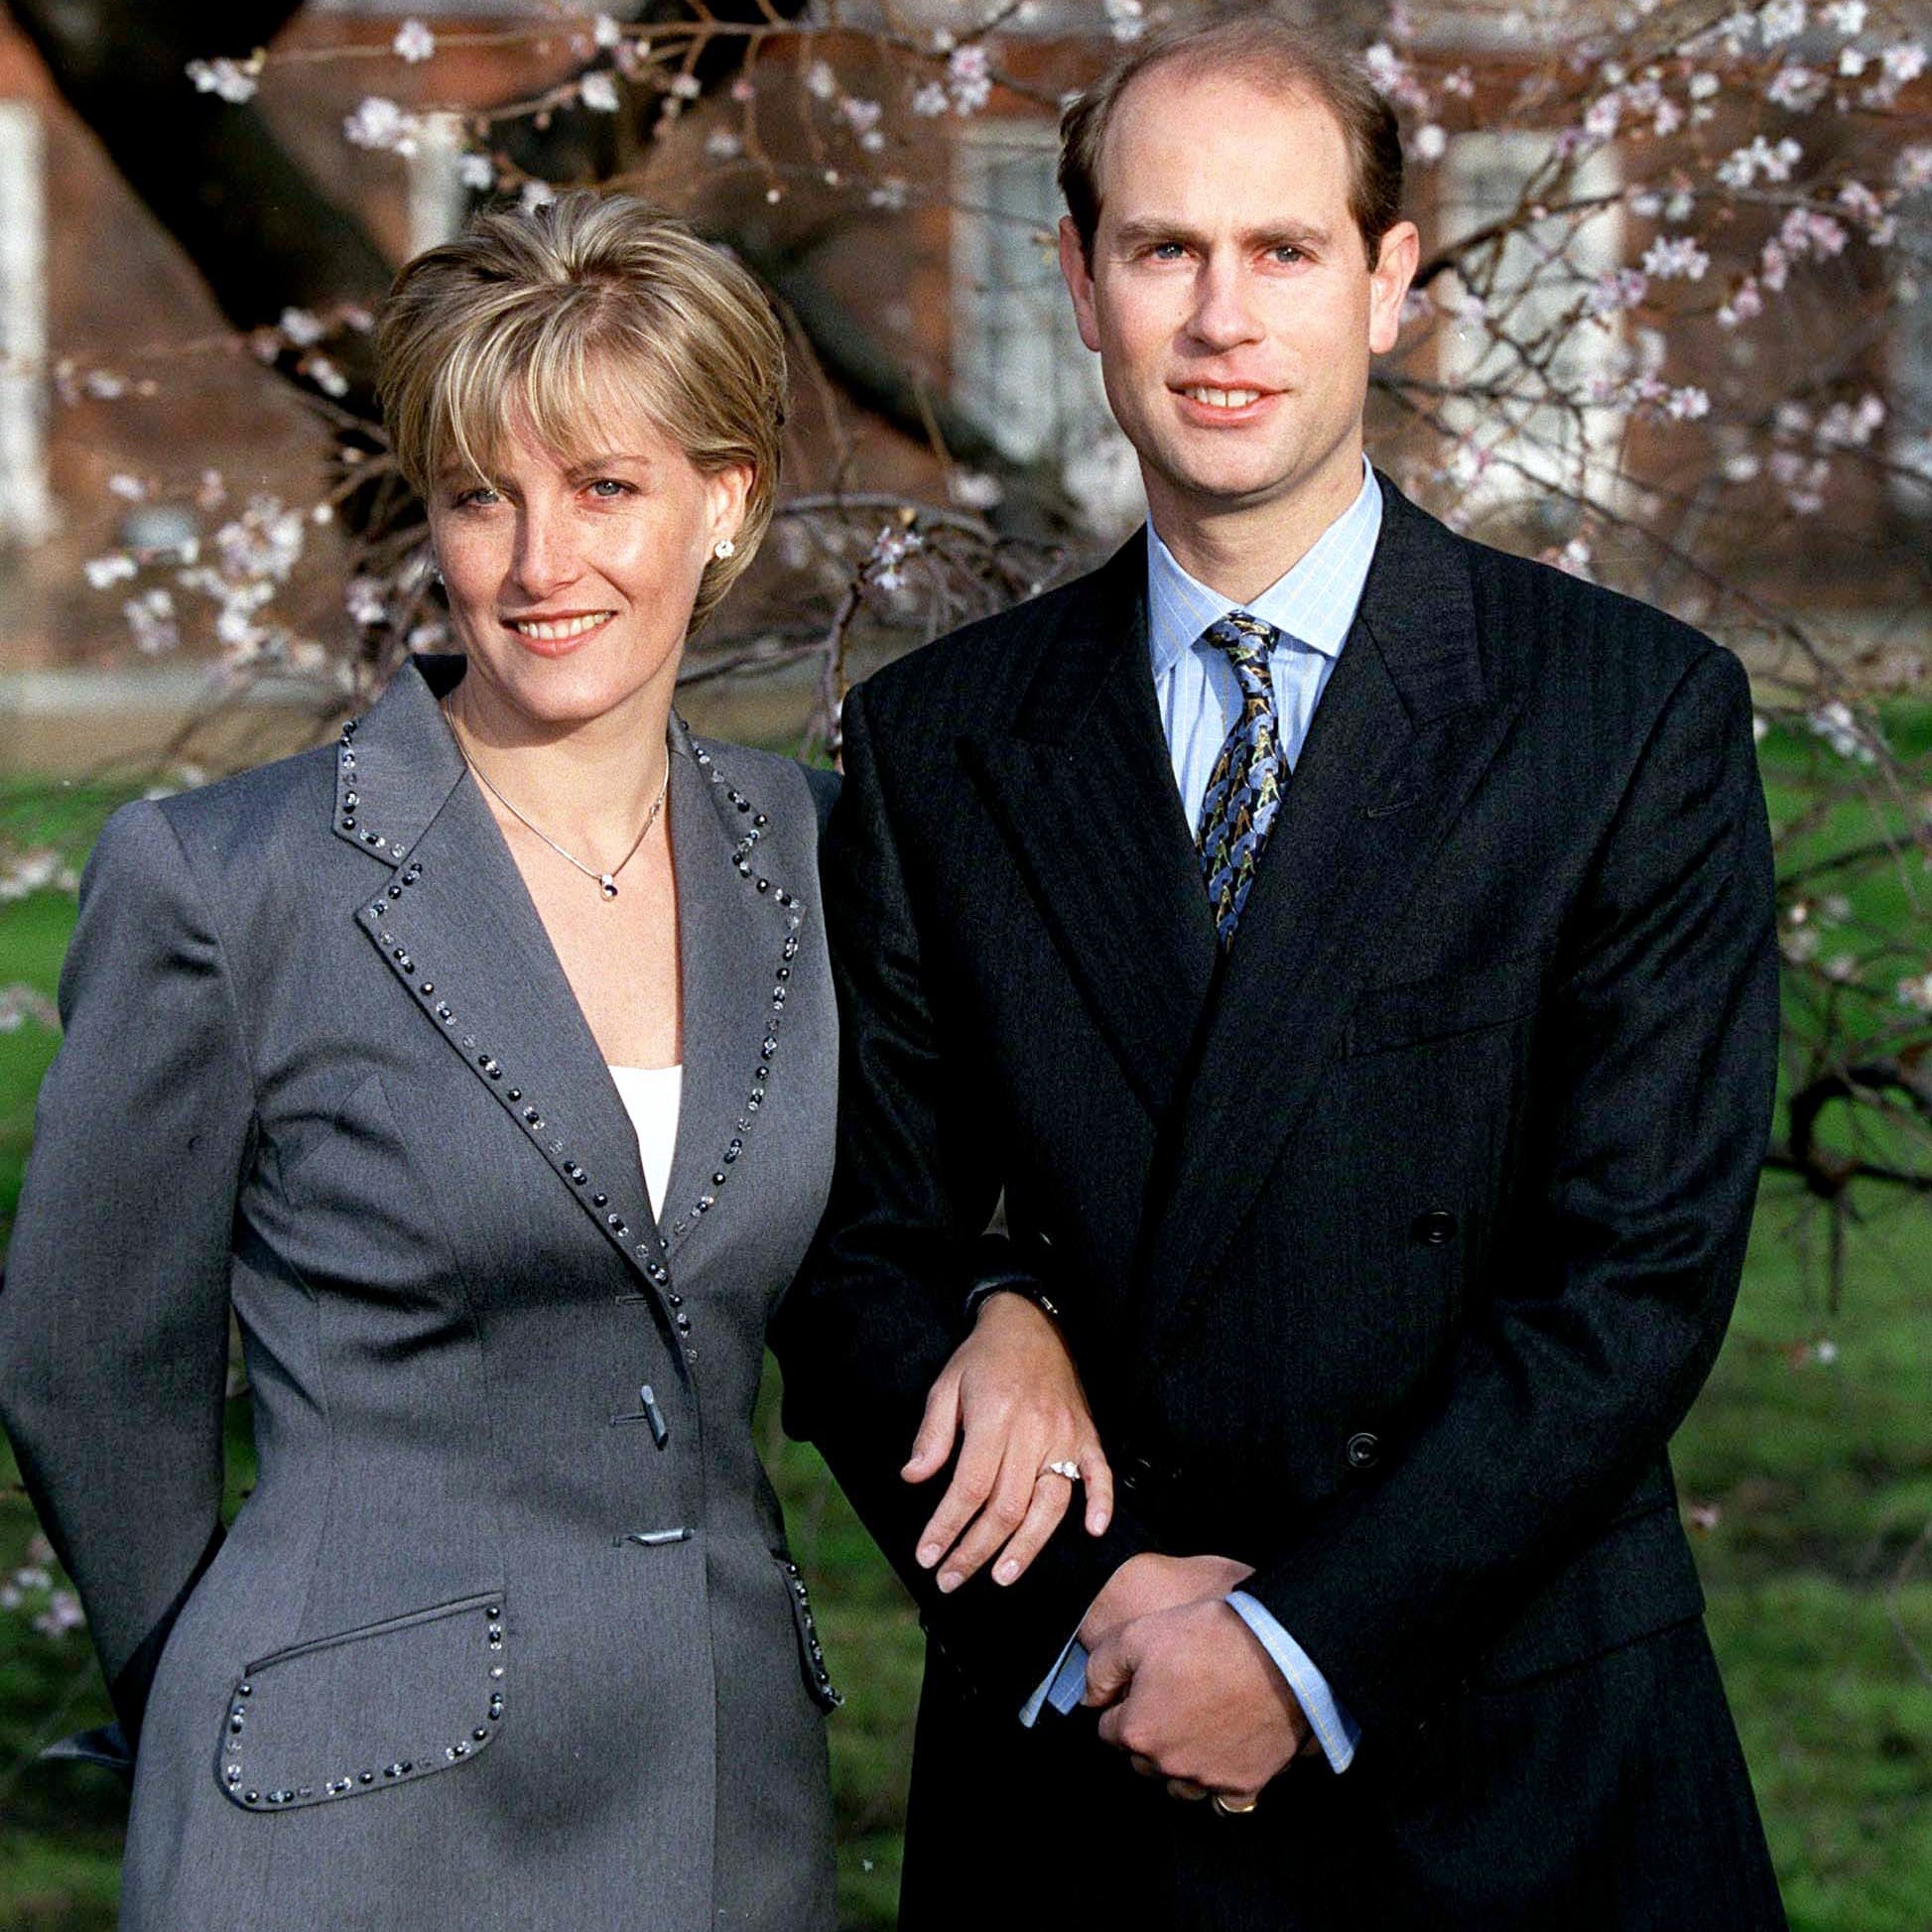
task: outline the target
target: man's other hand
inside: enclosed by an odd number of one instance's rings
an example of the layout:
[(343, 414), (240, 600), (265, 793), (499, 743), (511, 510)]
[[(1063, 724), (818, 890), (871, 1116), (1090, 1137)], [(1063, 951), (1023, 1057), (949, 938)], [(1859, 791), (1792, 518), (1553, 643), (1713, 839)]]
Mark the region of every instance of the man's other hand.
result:
[(1131, 1620), (1201, 1601), (1219, 1602), (1252, 1575), (1252, 1567), (1228, 1558), (1211, 1555), (1178, 1557), (1145, 1551), (1120, 1565), (1091, 1606), (1078, 1634), (1090, 1653), (1099, 1650), (1108, 1638)]
[(1237, 1810), (1251, 1805), (1262, 1789), (1309, 1741), (1309, 1728), (1285, 1678), (1235, 1610), (1218, 1597), (1138, 1616), (1116, 1628), (1088, 1659), (1086, 1704), (1103, 1709), (1098, 1732), (1103, 1740), (1128, 1752), (1134, 1767), (1145, 1775), (1165, 1777), (1176, 1797), (1218, 1796)]

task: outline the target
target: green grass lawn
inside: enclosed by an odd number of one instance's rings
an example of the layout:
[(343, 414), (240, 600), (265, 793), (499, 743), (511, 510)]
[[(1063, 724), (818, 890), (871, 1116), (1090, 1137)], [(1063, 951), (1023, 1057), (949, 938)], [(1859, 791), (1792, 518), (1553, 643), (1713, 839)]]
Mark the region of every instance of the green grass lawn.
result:
[[(1912, 1654), (1932, 1655), (1932, 1553), (1917, 1543), (1932, 1522), (1932, 1218), (1924, 1207), (1877, 1200), (1852, 1238), (1846, 1299), (1831, 1310), (1791, 1183), (1766, 1181), (1739, 1313), (1714, 1377), (1676, 1444), (1678, 1473), (1710, 1601), (1710, 1618), (1796, 1932), (1925, 1932), (1932, 1924), (1932, 1680)], [(759, 1421), (847, 1705), (832, 1722), (843, 1924), (854, 1929), (891, 1924), (921, 1643), (909, 1607), (811, 1451), (781, 1440), (769, 1399)], [(106, 1716), (83, 1634), (45, 1635), (30, 1625), (44, 1591), (0, 1610), (0, 1927), (80, 1932), (113, 1924), (121, 1796), (102, 1774), (32, 1762), (44, 1741)], [(0, 907), (0, 983), (23, 981), (51, 993), (72, 913), (66, 896), (46, 891)], [(32, 1095), (54, 1041), (32, 1025), (0, 1037), (0, 1221), (11, 1210), (31, 1129)], [(35, 1526), (0, 1451), (0, 1586), (23, 1564)], [(17, 845), (49, 835), (49, 796), (0, 792), (0, 838)], [(53, 833), (81, 848), (111, 801), (66, 791), (52, 800)], [(1797, 811), (1803, 746), (1771, 747), (1774, 810)], [(1837, 807), (1821, 818), (1819, 841), (1856, 833)], [(246, 1478), (245, 1416), (236, 1411), (234, 1481)], [(1852, 922), (1894, 913), (1861, 891)]]

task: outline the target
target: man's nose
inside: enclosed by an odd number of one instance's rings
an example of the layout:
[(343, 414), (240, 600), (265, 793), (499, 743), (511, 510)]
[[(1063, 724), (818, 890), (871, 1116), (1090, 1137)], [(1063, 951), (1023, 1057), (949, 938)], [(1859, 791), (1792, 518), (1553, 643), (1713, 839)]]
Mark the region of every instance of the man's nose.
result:
[(1261, 330), (1244, 264), (1211, 255), (1197, 280), (1195, 309), (1190, 319), (1190, 330), (1205, 347), (1220, 350), (1257, 339)]

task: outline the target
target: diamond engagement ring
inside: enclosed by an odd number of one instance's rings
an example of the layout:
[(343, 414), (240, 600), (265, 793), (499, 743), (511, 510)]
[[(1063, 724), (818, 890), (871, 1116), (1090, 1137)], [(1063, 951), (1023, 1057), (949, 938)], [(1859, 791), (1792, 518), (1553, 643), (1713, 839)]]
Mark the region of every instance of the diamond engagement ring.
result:
[(1041, 1475), (1053, 1474), (1064, 1478), (1071, 1482), (1080, 1481), (1081, 1475), (1080, 1466), (1076, 1460), (1063, 1459), (1049, 1462), (1042, 1467)]

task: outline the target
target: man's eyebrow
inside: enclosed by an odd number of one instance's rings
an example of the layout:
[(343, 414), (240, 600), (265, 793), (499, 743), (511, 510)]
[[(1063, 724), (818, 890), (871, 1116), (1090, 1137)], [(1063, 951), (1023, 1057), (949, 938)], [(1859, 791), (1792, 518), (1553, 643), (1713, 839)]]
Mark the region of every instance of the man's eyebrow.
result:
[[(1321, 251), (1333, 242), (1333, 232), (1321, 223), (1310, 221), (1277, 222), (1244, 231), (1237, 237), (1244, 250), (1250, 252), (1288, 246)], [(1167, 221), (1154, 217), (1139, 217), (1122, 221), (1115, 230), (1116, 246), (1129, 249), (1159, 243), (1175, 243), (1198, 249), (1207, 247), (1209, 238), (1183, 221)]]

